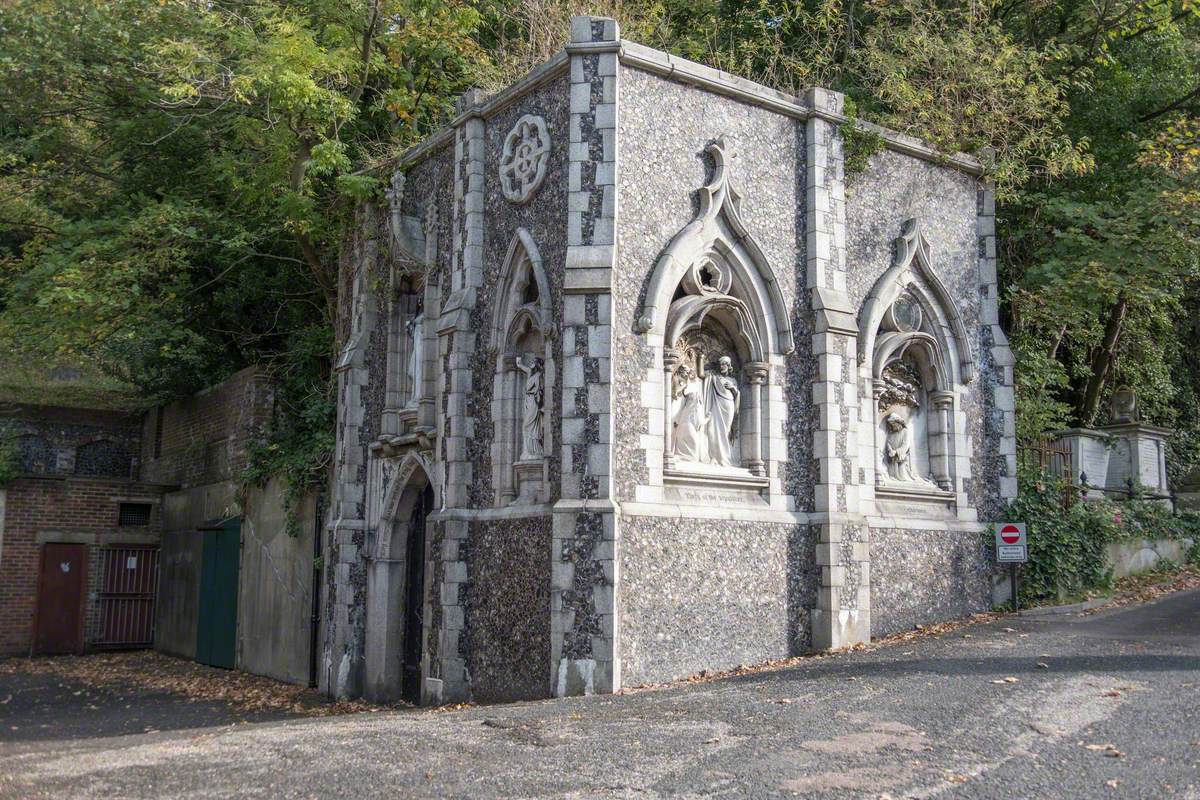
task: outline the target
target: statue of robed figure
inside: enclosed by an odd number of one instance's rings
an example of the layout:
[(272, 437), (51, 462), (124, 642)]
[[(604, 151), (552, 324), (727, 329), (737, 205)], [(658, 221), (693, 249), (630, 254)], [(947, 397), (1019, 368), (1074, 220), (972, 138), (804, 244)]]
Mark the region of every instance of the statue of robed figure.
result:
[(528, 362), (522, 357), (518, 357), (515, 363), (517, 367), (525, 376), (522, 398), (521, 433), (521, 444), (519, 460), (537, 459), (544, 457), (543, 430), (543, 411), (544, 395), (543, 374), (544, 370), (542, 358), (532, 357)]

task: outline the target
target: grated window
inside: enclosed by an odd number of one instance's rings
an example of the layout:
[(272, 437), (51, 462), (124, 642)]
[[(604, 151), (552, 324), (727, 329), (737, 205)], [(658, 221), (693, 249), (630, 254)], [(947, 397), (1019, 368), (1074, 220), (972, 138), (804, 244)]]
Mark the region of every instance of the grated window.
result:
[(150, 524), (151, 508), (151, 503), (119, 503), (119, 512), (118, 525), (123, 526), (144, 526)]

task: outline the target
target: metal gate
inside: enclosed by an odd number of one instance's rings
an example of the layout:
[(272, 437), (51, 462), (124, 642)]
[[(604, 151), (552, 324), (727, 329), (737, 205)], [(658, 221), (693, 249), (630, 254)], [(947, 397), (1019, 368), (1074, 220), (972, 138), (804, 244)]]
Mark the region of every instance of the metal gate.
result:
[(155, 547), (117, 545), (101, 549), (99, 554), (101, 581), (97, 608), (99, 621), (97, 647), (112, 648), (152, 647), (154, 638), (155, 604), (159, 575), (159, 549)]

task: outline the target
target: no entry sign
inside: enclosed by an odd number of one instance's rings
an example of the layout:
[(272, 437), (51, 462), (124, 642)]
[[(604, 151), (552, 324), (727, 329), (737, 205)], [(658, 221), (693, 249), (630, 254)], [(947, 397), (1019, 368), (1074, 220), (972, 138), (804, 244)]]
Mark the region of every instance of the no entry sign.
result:
[(1026, 524), (1001, 522), (996, 525), (996, 547), (997, 561), (1003, 563), (1023, 563), (1028, 560), (1027, 551)]

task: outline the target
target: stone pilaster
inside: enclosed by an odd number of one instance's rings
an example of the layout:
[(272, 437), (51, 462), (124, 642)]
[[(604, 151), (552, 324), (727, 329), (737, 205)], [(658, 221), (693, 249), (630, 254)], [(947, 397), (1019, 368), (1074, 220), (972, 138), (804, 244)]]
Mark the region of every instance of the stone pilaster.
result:
[(570, 62), (570, 137), (568, 163), (568, 236), (563, 312), (562, 471), (561, 498), (554, 507), (551, 598), (552, 690), (558, 695), (613, 691), (620, 686), (619, 661), (616, 656), (617, 518), (611, 497), (611, 289), (615, 255), (618, 49), (620, 45), (617, 23), (609, 18), (574, 17), (568, 51)]
[(455, 121), (454, 201), (452, 209), (451, 287), (437, 321), (439, 385), (435, 402), (442, 475), (441, 507), (431, 518), (430, 570), (425, 626), (428, 663), (426, 693), (431, 703), (466, 699), (469, 691), (461, 645), (465, 623), (460, 587), (468, 582), (466, 554), (469, 523), (454, 513), (471, 505), (470, 493), (475, 477), (467, 443), (475, 436), (475, 420), (469, 413), (469, 398), (475, 386), (470, 362), (479, 338), (470, 321), (478, 289), (483, 283), (485, 124), (477, 109), (482, 94), (471, 89), (458, 100), (459, 117)]
[(324, 656), (318, 681), (321, 690), (335, 697), (355, 697), (361, 692), (361, 676), (364, 647), (365, 567), (363, 559), (365, 543), (365, 501), (368, 484), (367, 449), (363, 439), (365, 401), (363, 391), (368, 382), (366, 347), (370, 332), (375, 327), (379, 312), (377, 297), (367, 288), (367, 266), (377, 258), (378, 241), (369, 238), (356, 243), (342, 269), (348, 272), (350, 330), (336, 363), (338, 394), (334, 472), (327, 529), (326, 564), (326, 630)]
[[(1017, 496), (1015, 388), (1014, 370), (1015, 360), (999, 320), (998, 284), (995, 227), (995, 198), (992, 188), (985, 184), (978, 190), (977, 219), (977, 232), (979, 244), (979, 278), (981, 297), (980, 322), (983, 348), (989, 348), (992, 362), (996, 372), (995, 379), (991, 384), (993, 412), (999, 416), (1000, 438), (999, 453), (995, 455), (1004, 459), (1004, 467), (1000, 479), (1000, 495), (1005, 501)], [(959, 470), (960, 475), (969, 475), (971, 449), (967, 440), (955, 447), (964, 468)]]
[(817, 515), (817, 561), (821, 569), (821, 583), (812, 620), (813, 647), (821, 649), (841, 647), (870, 640), (869, 533), (860, 512), (857, 460), (857, 431), (860, 409), (857, 381), (857, 325), (855, 311), (847, 296), (844, 161), (841, 136), (836, 123), (822, 116), (841, 114), (844, 99), (839, 93), (810, 88), (806, 98), (814, 113), (807, 121), (806, 240), (807, 282), (815, 318), (811, 353), (817, 365), (817, 379), (812, 387), (816, 418), (813, 453), (818, 469), (813, 508)]

